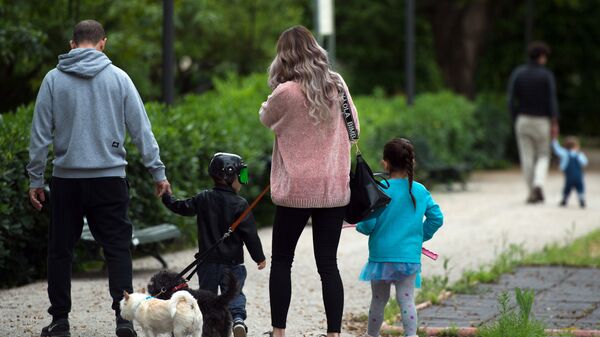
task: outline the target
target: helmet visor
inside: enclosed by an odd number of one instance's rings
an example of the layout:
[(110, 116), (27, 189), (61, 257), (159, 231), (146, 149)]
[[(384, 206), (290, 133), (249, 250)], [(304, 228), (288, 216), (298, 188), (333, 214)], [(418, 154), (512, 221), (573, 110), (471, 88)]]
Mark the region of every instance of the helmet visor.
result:
[(248, 168), (246, 167), (242, 167), (240, 170), (238, 177), (241, 184), (248, 184), (249, 178)]

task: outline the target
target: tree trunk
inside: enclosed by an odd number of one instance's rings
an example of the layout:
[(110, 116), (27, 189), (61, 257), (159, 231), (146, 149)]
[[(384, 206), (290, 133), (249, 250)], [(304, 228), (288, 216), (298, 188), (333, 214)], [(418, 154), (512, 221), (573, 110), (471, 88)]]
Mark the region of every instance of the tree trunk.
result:
[(486, 33), (493, 23), (494, 12), (498, 9), (498, 4), (504, 1), (478, 0), (463, 1), (449, 0), (434, 0), (426, 2), (425, 7), (431, 24), (437, 61), (447, 86), (457, 93), (462, 94), (471, 99), (475, 97), (475, 73), (479, 56), (483, 50)]

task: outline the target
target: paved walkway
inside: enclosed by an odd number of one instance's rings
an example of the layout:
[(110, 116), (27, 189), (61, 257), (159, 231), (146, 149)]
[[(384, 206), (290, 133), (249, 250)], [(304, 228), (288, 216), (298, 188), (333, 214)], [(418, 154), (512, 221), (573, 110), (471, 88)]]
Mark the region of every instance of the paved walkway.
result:
[[(434, 192), (433, 196), (441, 206), (445, 214), (445, 225), (426, 247), (450, 259), (450, 279), (455, 281), (464, 269), (471, 269), (493, 261), (498, 252), (511, 243), (524, 244), (527, 250), (538, 250), (548, 243), (567, 241), (600, 227), (600, 171), (590, 171), (586, 175), (588, 208), (582, 211), (572, 203), (568, 208), (557, 208), (563, 177), (557, 172), (551, 172), (546, 188), (547, 201), (544, 205), (528, 206), (522, 203), (526, 196), (524, 184), (518, 171), (507, 171), (478, 173), (474, 175), (465, 192)], [(326, 325), (321, 300), (321, 289), (312, 251), (311, 231), (307, 227), (300, 240), (293, 269), (293, 294), (288, 323), (288, 337), (313, 336), (324, 331)], [(101, 275), (86, 274), (73, 281), (73, 309), (71, 319), (73, 336), (112, 336), (114, 327), (106, 278)], [(0, 291), (0, 336), (38, 336), (41, 327), (50, 321), (45, 311), (48, 306), (45, 282), (37, 282), (22, 287)], [(367, 257), (367, 238), (347, 228), (342, 235), (339, 253), (339, 263), (345, 287), (345, 313), (366, 314), (370, 299), (370, 286), (357, 280), (358, 274)], [(248, 263), (248, 278), (245, 289), (248, 299), (248, 323), (251, 336), (257, 336), (270, 328), (268, 293), (268, 269), (260, 271)], [(159, 266), (152, 258), (134, 260), (134, 287), (142, 287)], [(193, 255), (193, 249), (166, 255), (166, 259), (176, 271), (188, 264)], [(443, 273), (442, 261), (434, 262), (424, 258), (423, 272), (425, 276)], [(270, 255), (271, 230), (267, 228), (260, 231), (266, 254)], [(343, 331), (342, 336), (352, 336), (347, 332)]]
[(453, 296), (439, 305), (433, 306), (420, 311), (419, 316), (420, 325), (428, 327), (476, 327), (495, 320), (498, 315), (498, 295), (508, 290), (513, 305), (515, 305), (513, 289), (517, 288), (534, 290), (536, 294), (533, 309), (534, 317), (544, 322), (547, 329), (562, 329), (573, 328), (593, 330), (600, 330), (600, 270), (591, 268), (537, 267), (523, 267), (517, 269), (515, 273), (503, 275), (497, 283), (487, 285), (479, 285), (476, 289), (474, 294), (461, 294)]

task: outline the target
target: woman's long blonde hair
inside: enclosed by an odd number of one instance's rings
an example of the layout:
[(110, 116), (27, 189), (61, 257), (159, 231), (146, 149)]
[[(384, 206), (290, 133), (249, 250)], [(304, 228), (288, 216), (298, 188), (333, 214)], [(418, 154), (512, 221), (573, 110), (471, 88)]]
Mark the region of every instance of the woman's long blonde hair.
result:
[(309, 115), (316, 124), (330, 119), (332, 114), (331, 108), (333, 101), (341, 101), (341, 93), (344, 89), (341, 78), (338, 74), (330, 70), (326, 51), (319, 45), (309, 30), (302, 26), (296, 26), (286, 30), (280, 35), (277, 45), (277, 54), (269, 68), (269, 85), (273, 90), (281, 83), (288, 81), (295, 81), (299, 83), (309, 102)]

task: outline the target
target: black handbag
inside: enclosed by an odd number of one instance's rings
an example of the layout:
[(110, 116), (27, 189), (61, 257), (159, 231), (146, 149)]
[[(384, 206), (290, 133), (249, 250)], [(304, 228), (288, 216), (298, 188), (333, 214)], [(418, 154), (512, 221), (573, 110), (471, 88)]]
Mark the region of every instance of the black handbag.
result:
[(342, 114), (344, 119), (350, 142), (356, 146), (356, 165), (353, 172), (350, 172), (350, 184), (351, 196), (350, 201), (345, 210), (344, 220), (350, 224), (354, 224), (371, 218), (378, 215), (390, 203), (391, 198), (381, 190), (389, 188), (389, 182), (384, 178), (381, 179), (386, 182), (386, 186), (375, 178), (372, 171), (367, 163), (363, 158), (358, 147), (358, 134), (346, 93), (343, 92)]

